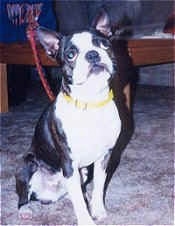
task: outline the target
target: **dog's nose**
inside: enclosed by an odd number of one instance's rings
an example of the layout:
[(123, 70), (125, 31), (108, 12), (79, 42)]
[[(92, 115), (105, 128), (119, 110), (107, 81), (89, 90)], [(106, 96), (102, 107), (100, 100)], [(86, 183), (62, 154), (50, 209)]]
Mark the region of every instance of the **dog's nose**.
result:
[(85, 56), (85, 57), (89, 63), (98, 63), (100, 61), (100, 57), (98, 52), (94, 50), (90, 50), (92, 51), (88, 51)]

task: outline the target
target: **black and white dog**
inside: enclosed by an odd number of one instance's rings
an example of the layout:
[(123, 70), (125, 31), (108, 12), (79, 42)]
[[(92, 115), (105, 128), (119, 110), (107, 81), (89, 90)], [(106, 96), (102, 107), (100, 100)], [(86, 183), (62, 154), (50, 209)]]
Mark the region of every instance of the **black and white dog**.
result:
[[(104, 201), (107, 187), (112, 176), (119, 163), (121, 154), (128, 141), (131, 134), (130, 128), (131, 123), (128, 111), (121, 99), (121, 89), (117, 90), (116, 104), (114, 98), (114, 90), (111, 89), (110, 83), (116, 72), (116, 64), (111, 45), (110, 38), (111, 35), (110, 22), (107, 14), (102, 10), (94, 22), (92, 28), (88, 31), (77, 32), (72, 35), (65, 36), (41, 27), (37, 31), (38, 39), (45, 49), (48, 55), (56, 59), (61, 59), (64, 73), (61, 90), (56, 99), (44, 112), (41, 116), (36, 127), (32, 143), (27, 155), (25, 155), (23, 164), (18, 171), (16, 175), (16, 187), (19, 198), (19, 208), (31, 200), (39, 200), (44, 203), (47, 203), (58, 200), (66, 191), (68, 193), (73, 205), (79, 225), (94, 225), (92, 218), (98, 219), (106, 216)], [(88, 173), (92, 171), (93, 166), (93, 189), (91, 201), (86, 197), (85, 185), (89, 182)]]

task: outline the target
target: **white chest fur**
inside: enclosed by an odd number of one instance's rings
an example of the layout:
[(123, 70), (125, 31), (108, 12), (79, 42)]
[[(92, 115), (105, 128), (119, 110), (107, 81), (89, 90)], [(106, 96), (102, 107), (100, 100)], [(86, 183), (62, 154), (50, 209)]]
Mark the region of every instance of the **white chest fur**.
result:
[(55, 113), (57, 118), (61, 119), (62, 126), (66, 136), (68, 144), (71, 150), (71, 158), (78, 163), (79, 167), (86, 166), (94, 162), (99, 158), (106, 154), (115, 144), (120, 132), (121, 128), (121, 123), (118, 112), (114, 102), (110, 101), (109, 103), (102, 107), (91, 109), (85, 110), (79, 109), (72, 104), (67, 102), (61, 94), (57, 97), (56, 108)]

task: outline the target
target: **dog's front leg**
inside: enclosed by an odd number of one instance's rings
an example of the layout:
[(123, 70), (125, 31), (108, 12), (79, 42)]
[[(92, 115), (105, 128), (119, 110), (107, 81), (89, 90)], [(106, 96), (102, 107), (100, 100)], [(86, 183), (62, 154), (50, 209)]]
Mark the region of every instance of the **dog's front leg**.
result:
[(85, 201), (83, 195), (81, 187), (80, 174), (78, 168), (79, 167), (75, 164), (73, 164), (73, 175), (67, 179), (66, 180), (66, 184), (68, 192), (74, 208), (77, 217), (78, 223), (78, 225), (95, 225), (95, 224), (89, 214), (87, 209)]
[(92, 217), (97, 219), (99, 220), (106, 217), (107, 216), (103, 201), (103, 189), (106, 176), (105, 170), (103, 166), (103, 162), (104, 158), (103, 158), (101, 159), (100, 159), (94, 163), (94, 170), (93, 189), (91, 203), (91, 213)]

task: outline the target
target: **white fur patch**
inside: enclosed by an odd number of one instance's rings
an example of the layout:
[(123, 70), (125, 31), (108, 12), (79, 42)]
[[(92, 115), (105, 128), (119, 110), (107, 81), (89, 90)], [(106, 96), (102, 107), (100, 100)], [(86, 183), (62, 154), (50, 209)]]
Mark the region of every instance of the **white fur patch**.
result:
[(60, 198), (66, 194), (66, 190), (64, 186), (64, 179), (62, 175), (62, 173), (50, 174), (46, 169), (40, 168), (32, 175), (32, 177), (29, 184), (29, 198), (27, 199), (30, 199), (30, 195), (34, 192), (38, 200), (47, 201), (56, 201)]
[(119, 135), (121, 127), (121, 123), (118, 112), (114, 102), (112, 101), (103, 107), (93, 109), (85, 110), (80, 109), (76, 108), (73, 104), (67, 102), (64, 98), (62, 94), (60, 93), (57, 99), (56, 106), (55, 114), (61, 121), (64, 132), (65, 132), (68, 144), (71, 150), (71, 158), (78, 163), (79, 167), (83, 167), (88, 165), (94, 162), (104, 155), (105, 155), (107, 151), (113, 147)]

